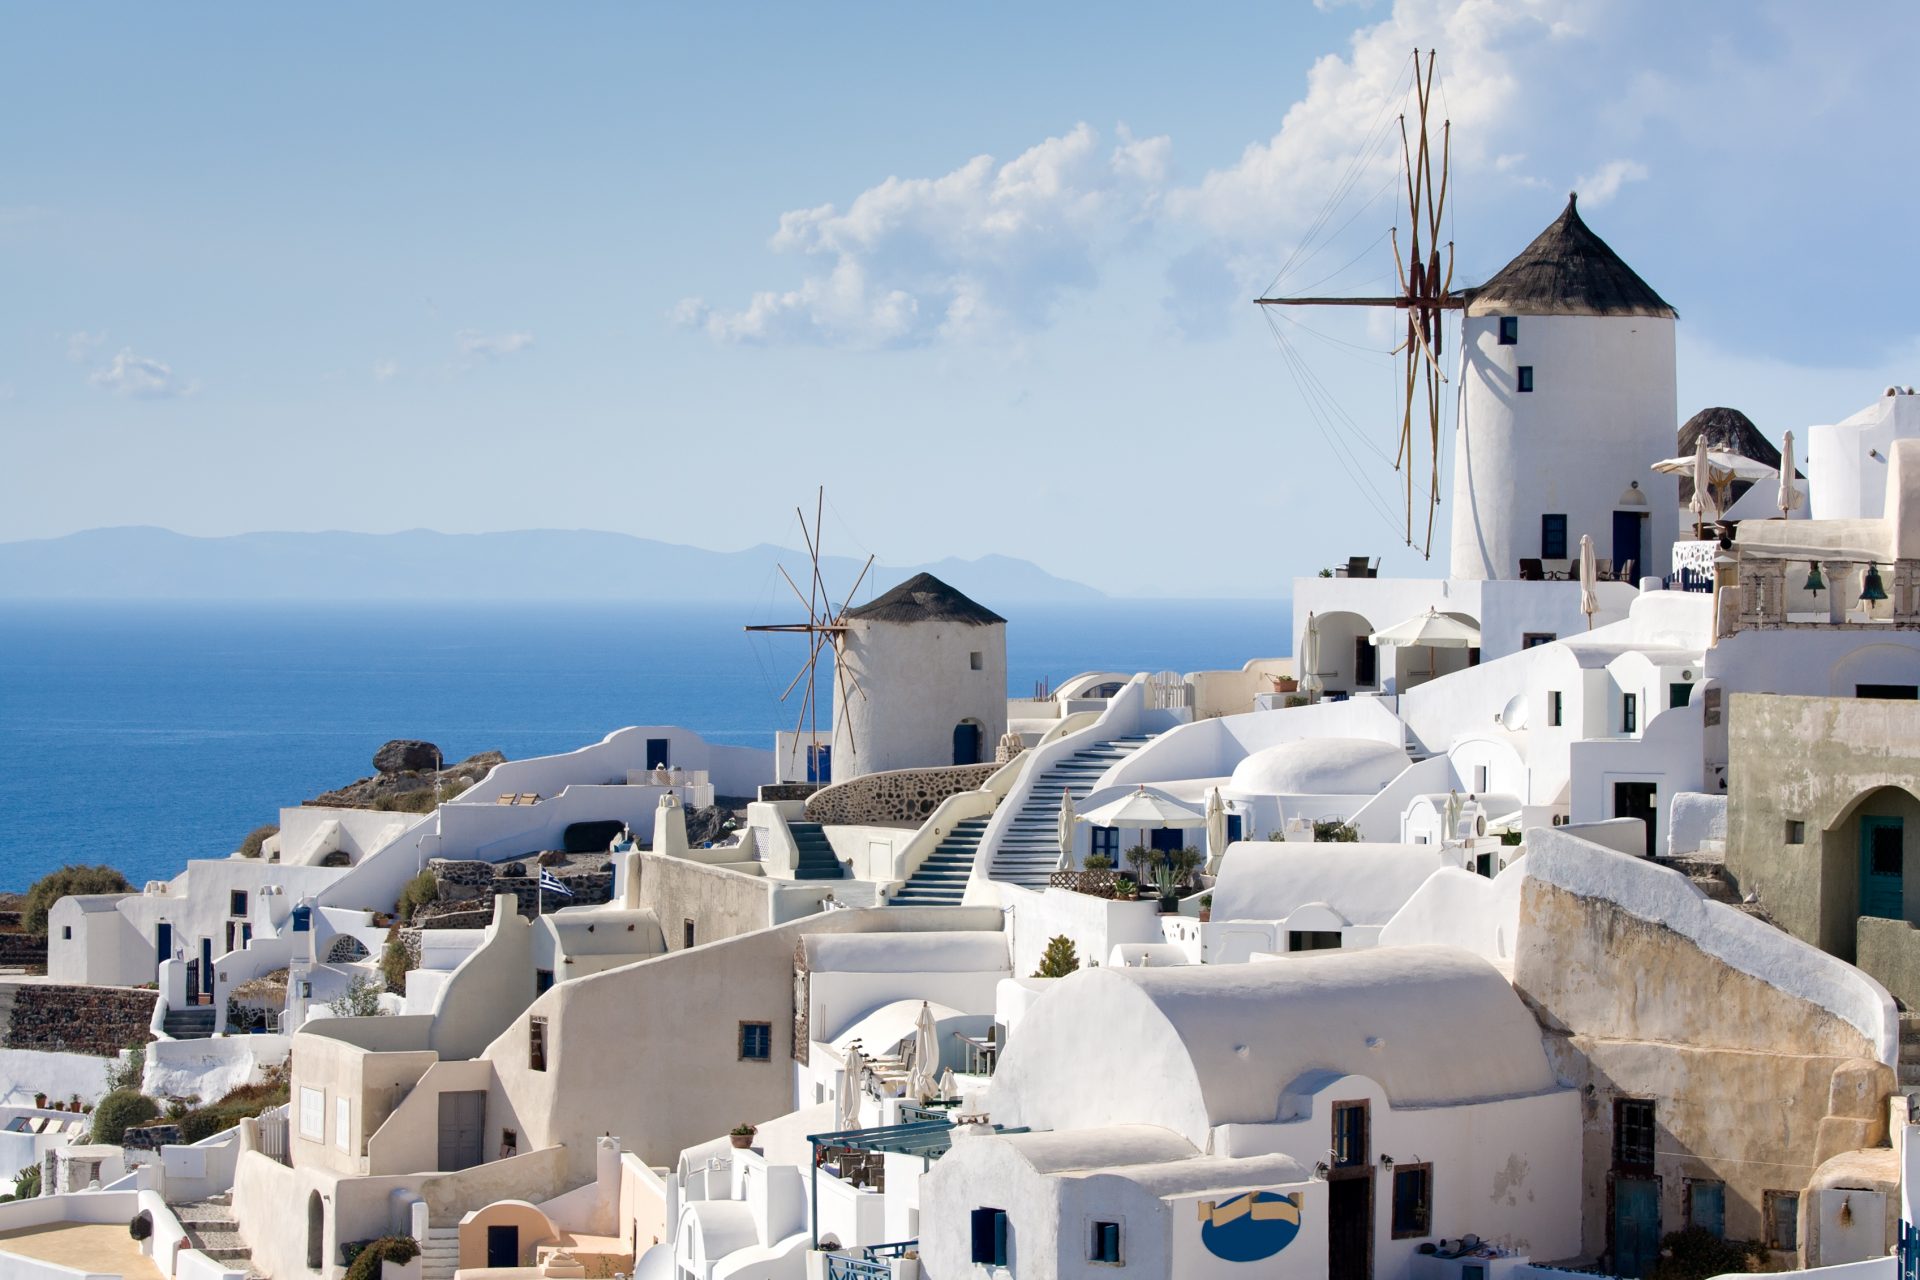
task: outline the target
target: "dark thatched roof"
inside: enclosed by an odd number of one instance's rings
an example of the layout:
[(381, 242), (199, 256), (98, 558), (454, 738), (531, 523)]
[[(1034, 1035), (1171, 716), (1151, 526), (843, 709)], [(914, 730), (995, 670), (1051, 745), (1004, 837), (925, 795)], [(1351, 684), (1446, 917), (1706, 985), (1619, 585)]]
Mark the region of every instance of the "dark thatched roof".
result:
[(1005, 619), (973, 601), (931, 574), (920, 573), (864, 605), (847, 609), (846, 618), (893, 623), (913, 623), (929, 621), (948, 621), (979, 626), (1005, 623)]
[[(1705, 433), (1709, 450), (1722, 450), (1760, 462), (1777, 470), (1782, 460), (1779, 449), (1762, 435), (1745, 413), (1729, 407), (1709, 407), (1693, 415), (1679, 428), (1677, 457), (1692, 455), (1697, 449), (1700, 436)], [(1690, 474), (1679, 477), (1679, 500), (1684, 505), (1690, 502), (1693, 495), (1693, 483)], [(1752, 481), (1735, 481), (1731, 489), (1734, 502), (1752, 487)]]
[(1467, 312), (1471, 315), (1517, 314), (1522, 315), (1644, 316), (1675, 318), (1678, 314), (1578, 217), (1575, 195), (1570, 195), (1565, 211), (1519, 255), (1481, 286), (1467, 291)]

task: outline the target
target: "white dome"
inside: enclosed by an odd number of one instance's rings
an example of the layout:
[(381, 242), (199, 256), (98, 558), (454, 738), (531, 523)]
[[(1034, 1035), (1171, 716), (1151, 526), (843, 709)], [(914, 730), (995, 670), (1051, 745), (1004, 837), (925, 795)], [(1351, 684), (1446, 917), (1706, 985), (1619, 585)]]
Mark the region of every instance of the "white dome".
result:
[(1242, 795), (1343, 795), (1374, 794), (1384, 788), (1411, 763), (1404, 749), (1377, 740), (1336, 738), (1296, 741), (1262, 749), (1243, 759), (1231, 774), (1230, 789)]

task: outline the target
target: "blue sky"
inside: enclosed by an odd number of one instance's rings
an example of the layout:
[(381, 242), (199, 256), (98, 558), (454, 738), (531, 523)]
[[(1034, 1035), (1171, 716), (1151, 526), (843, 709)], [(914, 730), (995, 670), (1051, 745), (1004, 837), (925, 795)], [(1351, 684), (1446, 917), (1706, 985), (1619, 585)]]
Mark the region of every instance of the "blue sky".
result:
[[(792, 504), (829, 485), (831, 543), (903, 563), (1000, 551), (1120, 594), (1259, 596), (1350, 553), (1417, 567), (1360, 492), (1394, 485), (1379, 459), (1395, 432), (1386, 330), (1358, 315), (1316, 316), (1288, 335), (1358, 426), (1334, 443), (1320, 430), (1249, 296), (1273, 280), (1401, 87), (1409, 48), (1436, 44), (1456, 143), (1458, 278), (1484, 279), (1556, 215), (1577, 183), (1587, 220), (1681, 311), (1680, 415), (1717, 402), (1744, 408), (1769, 435), (1850, 414), (1889, 381), (1920, 382), (1904, 232), (1917, 192), (1905, 91), (1920, 15), (1911, 5), (1385, 0), (1372, 4), (1163, 6), (1, 6), (0, 75), (0, 540), (141, 522), (183, 530), (596, 527), (721, 548), (793, 539)], [(1381, 284), (1392, 155), (1376, 149), (1309, 260), (1281, 285), (1356, 291)]]

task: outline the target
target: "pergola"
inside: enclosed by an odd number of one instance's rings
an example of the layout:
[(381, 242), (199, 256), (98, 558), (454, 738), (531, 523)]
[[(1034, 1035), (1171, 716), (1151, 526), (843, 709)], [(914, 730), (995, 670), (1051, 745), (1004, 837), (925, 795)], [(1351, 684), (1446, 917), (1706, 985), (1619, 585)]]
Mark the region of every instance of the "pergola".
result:
[[(945, 1154), (951, 1145), (954, 1124), (949, 1119), (931, 1119), (898, 1124), (807, 1135), (812, 1151), (810, 1182), (810, 1214), (814, 1249), (818, 1247), (818, 1174), (823, 1149), (830, 1148), (888, 1154), (917, 1155), (923, 1159), (923, 1168), (930, 1168), (931, 1161)], [(997, 1133), (1020, 1133), (1029, 1131), (1024, 1127), (1008, 1128), (992, 1124), (991, 1131)]]

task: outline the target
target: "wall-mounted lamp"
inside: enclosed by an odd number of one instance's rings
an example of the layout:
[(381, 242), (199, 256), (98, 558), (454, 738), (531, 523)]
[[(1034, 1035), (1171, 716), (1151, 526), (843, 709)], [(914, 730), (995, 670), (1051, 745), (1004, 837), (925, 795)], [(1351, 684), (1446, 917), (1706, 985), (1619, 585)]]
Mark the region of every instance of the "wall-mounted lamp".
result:
[(1383, 1168), (1390, 1172), (1393, 1167), (1395, 1162), (1393, 1156), (1383, 1153), (1380, 1158), (1380, 1162)]
[(1312, 1177), (1316, 1180), (1325, 1181), (1329, 1175), (1330, 1167), (1325, 1161), (1317, 1162), (1313, 1169)]

